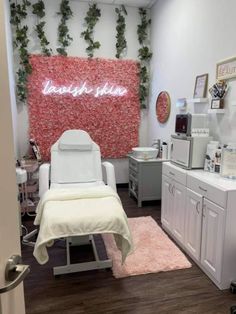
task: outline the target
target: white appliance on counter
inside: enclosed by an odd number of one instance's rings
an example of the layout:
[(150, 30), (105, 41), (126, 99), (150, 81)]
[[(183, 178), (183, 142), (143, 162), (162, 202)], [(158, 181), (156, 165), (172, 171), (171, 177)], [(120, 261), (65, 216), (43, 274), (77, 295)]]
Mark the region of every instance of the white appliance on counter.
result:
[(184, 114), (178, 114), (176, 115), (175, 128), (175, 133), (179, 135), (192, 136), (192, 137), (199, 136), (209, 136), (208, 119), (208, 118), (207, 114), (193, 114), (188, 113)]
[(206, 136), (202, 136), (194, 137), (181, 135), (171, 135), (171, 162), (172, 162), (186, 169), (203, 168), (204, 164), (207, 145), (212, 139), (212, 137)]

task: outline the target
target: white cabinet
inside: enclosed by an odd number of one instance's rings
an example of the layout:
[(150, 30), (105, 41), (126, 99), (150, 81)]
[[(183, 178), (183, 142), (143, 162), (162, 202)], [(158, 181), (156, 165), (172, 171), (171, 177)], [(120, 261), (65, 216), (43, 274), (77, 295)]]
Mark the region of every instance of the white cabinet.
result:
[(129, 159), (129, 194), (134, 196), (138, 202), (138, 207), (142, 207), (142, 202), (152, 200), (161, 200), (161, 184), (162, 166), (162, 162), (166, 160), (158, 158), (146, 160), (140, 159), (130, 156)]
[(224, 237), (225, 214), (224, 209), (218, 206), (205, 198), (203, 206), (203, 213), (202, 236), (201, 261), (201, 263), (206, 270), (219, 282), (221, 280), (222, 260)]
[(186, 249), (190, 254), (190, 255), (198, 260), (200, 259), (201, 241), (202, 218), (202, 199), (203, 199), (201, 195), (194, 192), (189, 189), (187, 189), (186, 198), (186, 203), (185, 226), (185, 245)]
[[(162, 204), (161, 221), (164, 227), (170, 232), (182, 243), (184, 242), (184, 233), (185, 211), (185, 199), (186, 187), (182, 184), (177, 181), (179, 177), (178, 172), (174, 171), (169, 172), (164, 171), (162, 178)], [(182, 181), (182, 176), (179, 180)]]
[(162, 178), (162, 204), (161, 221), (164, 226), (168, 229), (171, 230), (172, 222), (173, 218), (172, 203), (173, 199), (171, 190), (172, 186), (171, 185), (172, 179), (168, 178), (167, 176), (163, 175)]
[(179, 183), (175, 181), (173, 183), (173, 193), (172, 191), (173, 197), (173, 204), (172, 202), (173, 210), (173, 215), (172, 228), (174, 236), (182, 243), (184, 243), (184, 239), (185, 219), (185, 201), (186, 187)]
[(185, 170), (174, 165), (168, 162), (163, 164), (162, 189), (162, 208), (161, 219), (163, 227), (190, 256), (220, 289), (225, 289), (230, 287), (231, 281), (236, 280), (236, 196), (236, 181), (228, 180), (219, 176), (218, 174), (209, 173), (202, 170)]

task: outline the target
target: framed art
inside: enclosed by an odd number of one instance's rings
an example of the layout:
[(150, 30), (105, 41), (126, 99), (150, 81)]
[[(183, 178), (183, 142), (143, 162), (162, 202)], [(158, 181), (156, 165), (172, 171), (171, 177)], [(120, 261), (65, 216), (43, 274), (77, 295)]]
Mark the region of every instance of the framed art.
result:
[(219, 80), (223, 80), (232, 78), (236, 77), (236, 56), (218, 62), (216, 66), (216, 79)]
[(211, 109), (223, 109), (224, 107), (224, 99), (220, 99), (216, 98), (216, 99), (213, 98), (211, 102)]
[(206, 97), (207, 91), (208, 78), (208, 74), (203, 74), (196, 77), (196, 78), (194, 90), (194, 94), (193, 97), (196, 98), (202, 98)]
[(170, 114), (171, 104), (170, 96), (169, 96), (168, 92), (164, 91), (163, 91), (159, 93), (159, 94), (156, 101), (156, 112), (157, 120), (161, 123), (165, 123), (168, 119)]

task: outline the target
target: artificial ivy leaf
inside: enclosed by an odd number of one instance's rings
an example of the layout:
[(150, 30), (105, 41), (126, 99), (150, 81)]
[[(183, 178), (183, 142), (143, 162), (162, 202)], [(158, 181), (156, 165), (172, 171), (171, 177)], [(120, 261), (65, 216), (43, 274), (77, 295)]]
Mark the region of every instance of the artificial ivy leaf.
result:
[(95, 49), (99, 49), (100, 47), (100, 42), (97, 41), (93, 43), (93, 48)]
[(98, 49), (100, 47), (100, 43), (98, 41), (94, 42), (93, 40), (93, 36), (94, 28), (99, 19), (100, 15), (101, 17), (101, 13), (100, 9), (98, 9), (96, 4), (91, 4), (93, 5), (89, 5), (89, 9), (88, 9), (86, 17), (84, 18), (85, 24), (86, 27), (87, 25), (87, 29), (81, 33), (81, 35), (88, 44), (88, 46), (86, 49), (86, 51), (89, 57), (93, 57), (93, 53), (94, 49)]
[(124, 14), (127, 15), (127, 13), (126, 9), (124, 5), (121, 5), (121, 8)]
[(65, 56), (67, 56), (67, 54), (64, 48), (58, 48), (56, 49), (59, 54)]
[(38, 1), (38, 2), (32, 5), (33, 9), (32, 13), (36, 15), (40, 18), (43, 18), (45, 15), (45, 9), (44, 2), (41, 0)]

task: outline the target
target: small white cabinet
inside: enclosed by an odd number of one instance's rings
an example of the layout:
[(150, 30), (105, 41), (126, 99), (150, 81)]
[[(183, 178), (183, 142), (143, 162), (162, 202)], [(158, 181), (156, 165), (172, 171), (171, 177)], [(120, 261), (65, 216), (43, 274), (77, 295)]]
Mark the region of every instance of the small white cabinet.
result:
[(218, 206), (212, 202), (204, 198), (203, 211), (202, 238), (201, 259), (201, 263), (206, 270), (207, 270), (219, 283), (221, 279), (222, 261), (223, 248), (224, 236), (224, 226), (225, 216), (224, 209)]
[(182, 243), (184, 242), (184, 238), (185, 218), (185, 201), (186, 187), (179, 183), (175, 181), (174, 180), (173, 187), (173, 215), (173, 219), (172, 226), (173, 233), (178, 240)]
[(173, 199), (172, 197), (171, 190), (172, 186), (171, 185), (172, 179), (168, 178), (167, 176), (163, 175), (162, 178), (162, 208), (161, 219), (162, 223), (167, 229), (171, 230), (172, 220), (173, 213), (171, 208)]
[(202, 218), (202, 197), (201, 195), (194, 192), (189, 189), (187, 189), (186, 198), (186, 204), (185, 227), (185, 245), (186, 249), (190, 255), (198, 260), (200, 259), (201, 241)]
[(162, 174), (162, 206), (161, 219), (163, 227), (190, 256), (220, 289), (225, 289), (230, 287), (231, 281), (236, 280), (236, 196), (236, 181), (228, 180), (221, 177), (217, 174), (208, 173), (201, 170), (185, 170), (168, 162), (163, 164)]
[(161, 200), (161, 187), (162, 181), (161, 183), (162, 169), (162, 162), (167, 160), (158, 158), (146, 160), (136, 158), (132, 156), (129, 156), (129, 194), (133, 196), (137, 199), (138, 203), (138, 207), (142, 207), (142, 202), (152, 200)]
[(163, 165), (162, 186), (162, 205), (161, 220), (164, 227), (170, 232), (182, 243), (184, 240), (185, 215), (185, 204), (186, 196), (185, 198), (186, 191), (186, 187), (182, 183), (186, 183), (186, 178), (182, 175), (181, 171), (178, 173), (178, 168), (170, 170)]

